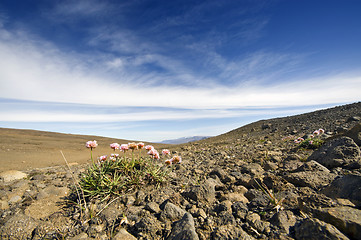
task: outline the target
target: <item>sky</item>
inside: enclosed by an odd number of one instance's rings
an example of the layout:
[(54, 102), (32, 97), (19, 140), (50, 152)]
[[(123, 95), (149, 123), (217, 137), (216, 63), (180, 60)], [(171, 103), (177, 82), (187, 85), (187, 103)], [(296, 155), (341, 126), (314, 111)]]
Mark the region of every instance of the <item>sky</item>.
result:
[(360, 101), (361, 93), (361, 1), (355, 0), (263, 0), (171, 0), (61, 0), (1, 0), (0, 5), (0, 127), (41, 130), (68, 133), (94, 135), (155, 142), (163, 140), (191, 136), (215, 136), (258, 120), (293, 115)]

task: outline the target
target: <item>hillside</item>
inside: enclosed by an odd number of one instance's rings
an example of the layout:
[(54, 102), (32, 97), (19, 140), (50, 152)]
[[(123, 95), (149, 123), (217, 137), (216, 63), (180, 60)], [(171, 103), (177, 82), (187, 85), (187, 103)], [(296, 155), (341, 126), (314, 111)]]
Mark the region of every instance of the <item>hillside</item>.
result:
[[(64, 165), (65, 163), (60, 152), (61, 149), (69, 162), (82, 164), (88, 162), (89, 158), (89, 149), (85, 149), (85, 143), (90, 140), (98, 140), (99, 146), (94, 151), (94, 155), (97, 156), (111, 153), (110, 144), (116, 142), (120, 144), (130, 142), (134, 140), (117, 139), (104, 137), (83, 135), (66, 134), (60, 133), (31, 130), (0, 128), (0, 159), (1, 161), (0, 172), (11, 169), (18, 170), (27, 170), (37, 168)], [(153, 144), (158, 147), (165, 146), (164, 144)]]
[(160, 142), (160, 143), (167, 144), (180, 144), (192, 142), (199, 141), (210, 137), (208, 136), (193, 136), (191, 137), (184, 137), (176, 139), (165, 140)]
[[(182, 156), (182, 163), (166, 166), (164, 157), (160, 162), (149, 159), (148, 165), (154, 164), (166, 173), (166, 180), (161, 184), (154, 184), (155, 176), (148, 173), (141, 175), (141, 179), (125, 190), (117, 190), (112, 196), (104, 199), (98, 196), (82, 198), (74, 189), (75, 185), (72, 172), (77, 179), (91, 175), (98, 177), (100, 172), (119, 163), (129, 166), (129, 159), (119, 159), (114, 162), (99, 163), (97, 168), (88, 170), (89, 164), (72, 165), (70, 170), (62, 166), (20, 172), (17, 180), (4, 180), (14, 176), (14, 172), (2, 173), (0, 209), (0, 238), (5, 239), (153, 239), (225, 240), (238, 239), (344, 239), (361, 239), (361, 102), (304, 114), (255, 122), (221, 135), (196, 142), (173, 146), (172, 153)], [(95, 189), (122, 186), (123, 181), (117, 182), (120, 175), (111, 167), (105, 178), (110, 184), (96, 184)], [(82, 150), (86, 139), (79, 137), (77, 145), (72, 142), (76, 138), (63, 136), (63, 147), (84, 152), (84, 157), (90, 152)], [(139, 171), (141, 164), (135, 166), (123, 180)], [(101, 154), (110, 152), (107, 144), (104, 149), (97, 148)], [(307, 140), (301, 144), (293, 142), (300, 136)], [(59, 144), (54, 142), (54, 155)], [(41, 143), (48, 139), (45, 132)], [(16, 137), (12, 141), (27, 133), (23, 132)], [(319, 135), (313, 131), (323, 129)], [(26, 143), (22, 142), (21, 147), (25, 150)], [(112, 176), (110, 171), (117, 173)], [(104, 140), (97, 137), (99, 142)]]

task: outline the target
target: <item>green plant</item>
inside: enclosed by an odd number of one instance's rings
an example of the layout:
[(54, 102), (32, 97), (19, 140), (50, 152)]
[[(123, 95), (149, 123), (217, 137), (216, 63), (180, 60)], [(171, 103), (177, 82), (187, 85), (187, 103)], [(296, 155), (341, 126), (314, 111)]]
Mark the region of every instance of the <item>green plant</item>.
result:
[(299, 147), (301, 148), (312, 149), (316, 149), (320, 147), (324, 142), (323, 140), (316, 138), (308, 138), (304, 140), (300, 143)]
[(299, 144), (299, 148), (310, 149), (316, 149), (320, 147), (324, 142), (323, 140), (319, 138), (325, 131), (322, 129), (320, 129), (315, 131), (314, 130), (313, 134), (309, 135), (310, 136), (306, 139), (300, 137), (294, 140), (295, 143)]
[(145, 184), (158, 186), (166, 181), (168, 173), (162, 169), (162, 165), (149, 157), (145, 158), (140, 157), (136, 159), (132, 153), (132, 158), (122, 157), (116, 157), (111, 160), (100, 161), (96, 164), (89, 167), (87, 171), (83, 175), (80, 181), (80, 185), (84, 191), (85, 197), (96, 198), (100, 198), (103, 200), (108, 199), (113, 196), (119, 196), (124, 192), (133, 189)]
[(274, 207), (277, 211), (282, 210), (283, 208), (281, 205), (284, 200), (284, 198), (283, 198), (279, 200), (276, 197), (267, 187), (263, 182), (262, 185), (255, 179), (254, 179), (256, 183), (269, 200), (270, 202)]

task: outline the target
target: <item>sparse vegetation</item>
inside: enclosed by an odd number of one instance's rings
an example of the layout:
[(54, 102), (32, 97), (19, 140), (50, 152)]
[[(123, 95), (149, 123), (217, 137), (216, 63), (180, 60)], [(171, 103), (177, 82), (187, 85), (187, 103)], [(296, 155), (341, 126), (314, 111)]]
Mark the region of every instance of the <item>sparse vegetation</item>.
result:
[[(84, 192), (85, 197), (92, 198), (99, 198), (103, 200), (109, 199), (113, 196), (118, 196), (127, 191), (138, 188), (143, 185), (153, 185), (157, 187), (166, 182), (168, 171), (166, 167), (159, 160), (160, 156), (157, 150), (151, 145), (145, 146), (145, 150), (148, 150), (148, 157), (141, 157), (140, 152), (144, 148), (144, 143), (132, 143), (120, 145), (116, 143), (109, 145), (114, 151), (118, 149), (123, 152), (122, 156), (118, 154), (113, 153), (109, 158), (105, 155), (99, 157), (98, 162), (92, 164), (81, 178), (80, 185)], [(178, 156), (173, 156), (173, 158), (164, 161), (165, 165), (170, 165), (173, 163), (180, 163), (182, 159)], [(165, 148), (162, 152), (164, 156), (168, 156), (171, 152)], [(131, 157), (126, 156), (126, 152), (130, 150), (131, 152)], [(135, 154), (135, 150), (140, 153)], [(88, 147), (89, 143), (88, 141), (86, 145)]]

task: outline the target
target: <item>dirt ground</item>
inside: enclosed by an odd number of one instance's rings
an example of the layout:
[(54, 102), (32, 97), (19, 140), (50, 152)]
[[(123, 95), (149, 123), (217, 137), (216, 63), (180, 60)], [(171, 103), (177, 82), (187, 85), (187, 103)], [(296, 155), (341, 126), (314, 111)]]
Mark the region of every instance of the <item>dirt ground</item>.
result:
[[(42, 168), (61, 165), (65, 165), (65, 162), (60, 151), (62, 151), (69, 163), (76, 163), (80, 164), (90, 162), (90, 149), (85, 148), (85, 143), (90, 140), (97, 140), (99, 146), (93, 150), (93, 156), (95, 160), (97, 156), (108, 155), (115, 152), (108, 146), (112, 143), (116, 142), (120, 144), (131, 142), (129, 140), (125, 140), (93, 136), (78, 135), (57, 133), (40, 131), (0, 128), (0, 172), (8, 170), (28, 170), (38, 168)], [(168, 145), (160, 144), (152, 144), (159, 149), (166, 147)], [(142, 155), (146, 154), (145, 150), (142, 150)], [(119, 150), (114, 153), (118, 153), (123, 154)]]

